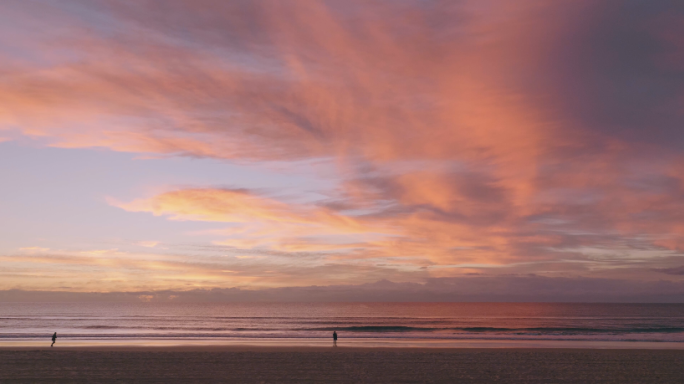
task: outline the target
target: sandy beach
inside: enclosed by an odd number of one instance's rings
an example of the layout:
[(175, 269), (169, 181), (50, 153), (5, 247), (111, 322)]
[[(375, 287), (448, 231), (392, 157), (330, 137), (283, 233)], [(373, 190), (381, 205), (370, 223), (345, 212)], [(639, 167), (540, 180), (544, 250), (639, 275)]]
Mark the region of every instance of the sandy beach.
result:
[(141, 383), (198, 382), (275, 383), (485, 383), (489, 382), (510, 383), (681, 383), (684, 379), (684, 350), (610, 350), (588, 349), (465, 349), (274, 347), (234, 346), (110, 347), (64, 347), (60, 348), (10, 347), (0, 348), (0, 383), (112, 383), (135, 382)]

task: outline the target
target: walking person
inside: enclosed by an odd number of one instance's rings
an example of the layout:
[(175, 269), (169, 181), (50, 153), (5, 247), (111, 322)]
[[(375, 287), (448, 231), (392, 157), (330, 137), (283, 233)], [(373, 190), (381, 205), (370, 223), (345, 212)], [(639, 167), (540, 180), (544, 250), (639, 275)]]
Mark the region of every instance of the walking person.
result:
[(334, 331), (333, 334), (333, 347), (337, 347), (337, 341), (338, 337), (336, 331)]
[(52, 337), (52, 342), (51, 347), (53, 347), (56, 341), (57, 335), (57, 333), (55, 332)]

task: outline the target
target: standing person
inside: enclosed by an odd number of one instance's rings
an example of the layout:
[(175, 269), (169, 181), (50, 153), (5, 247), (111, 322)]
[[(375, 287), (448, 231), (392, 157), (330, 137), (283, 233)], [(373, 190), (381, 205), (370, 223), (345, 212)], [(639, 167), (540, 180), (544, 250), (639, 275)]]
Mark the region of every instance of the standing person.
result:
[(51, 347), (53, 347), (56, 341), (57, 335), (57, 333), (55, 332), (52, 337), (52, 342)]
[(334, 344), (333, 342), (333, 347), (337, 347), (337, 339), (338, 337), (336, 331), (334, 331), (333, 334), (333, 338)]

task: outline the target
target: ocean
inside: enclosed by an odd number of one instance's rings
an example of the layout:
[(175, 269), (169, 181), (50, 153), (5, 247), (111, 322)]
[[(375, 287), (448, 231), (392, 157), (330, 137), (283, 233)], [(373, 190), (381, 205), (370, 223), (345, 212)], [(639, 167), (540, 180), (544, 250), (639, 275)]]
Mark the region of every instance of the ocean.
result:
[(114, 341), (124, 344), (135, 340), (170, 341), (180, 342), (187, 341), (273, 340), (277, 339), (300, 340), (330, 339), (333, 331), (337, 332), (341, 340), (426, 340), (553, 341), (668, 342), (684, 343), (684, 304), (579, 304), (557, 303), (0, 303), (0, 343), (49, 339), (53, 332), (58, 332), (58, 343), (73, 341)]

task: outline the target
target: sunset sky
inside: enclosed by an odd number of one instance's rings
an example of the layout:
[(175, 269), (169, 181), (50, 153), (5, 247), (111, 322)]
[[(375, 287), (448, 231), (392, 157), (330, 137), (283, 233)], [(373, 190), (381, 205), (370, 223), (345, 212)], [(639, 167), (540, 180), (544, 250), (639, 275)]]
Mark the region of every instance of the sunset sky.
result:
[(534, 276), (562, 280), (684, 284), (684, 2), (673, 0), (530, 0), (216, 1), (11, 0), (0, 3), (0, 289), (95, 292), (241, 287), (251, 289), (302, 286), (358, 285), (387, 280), (398, 283), (423, 283), (437, 279), (505, 279)]

